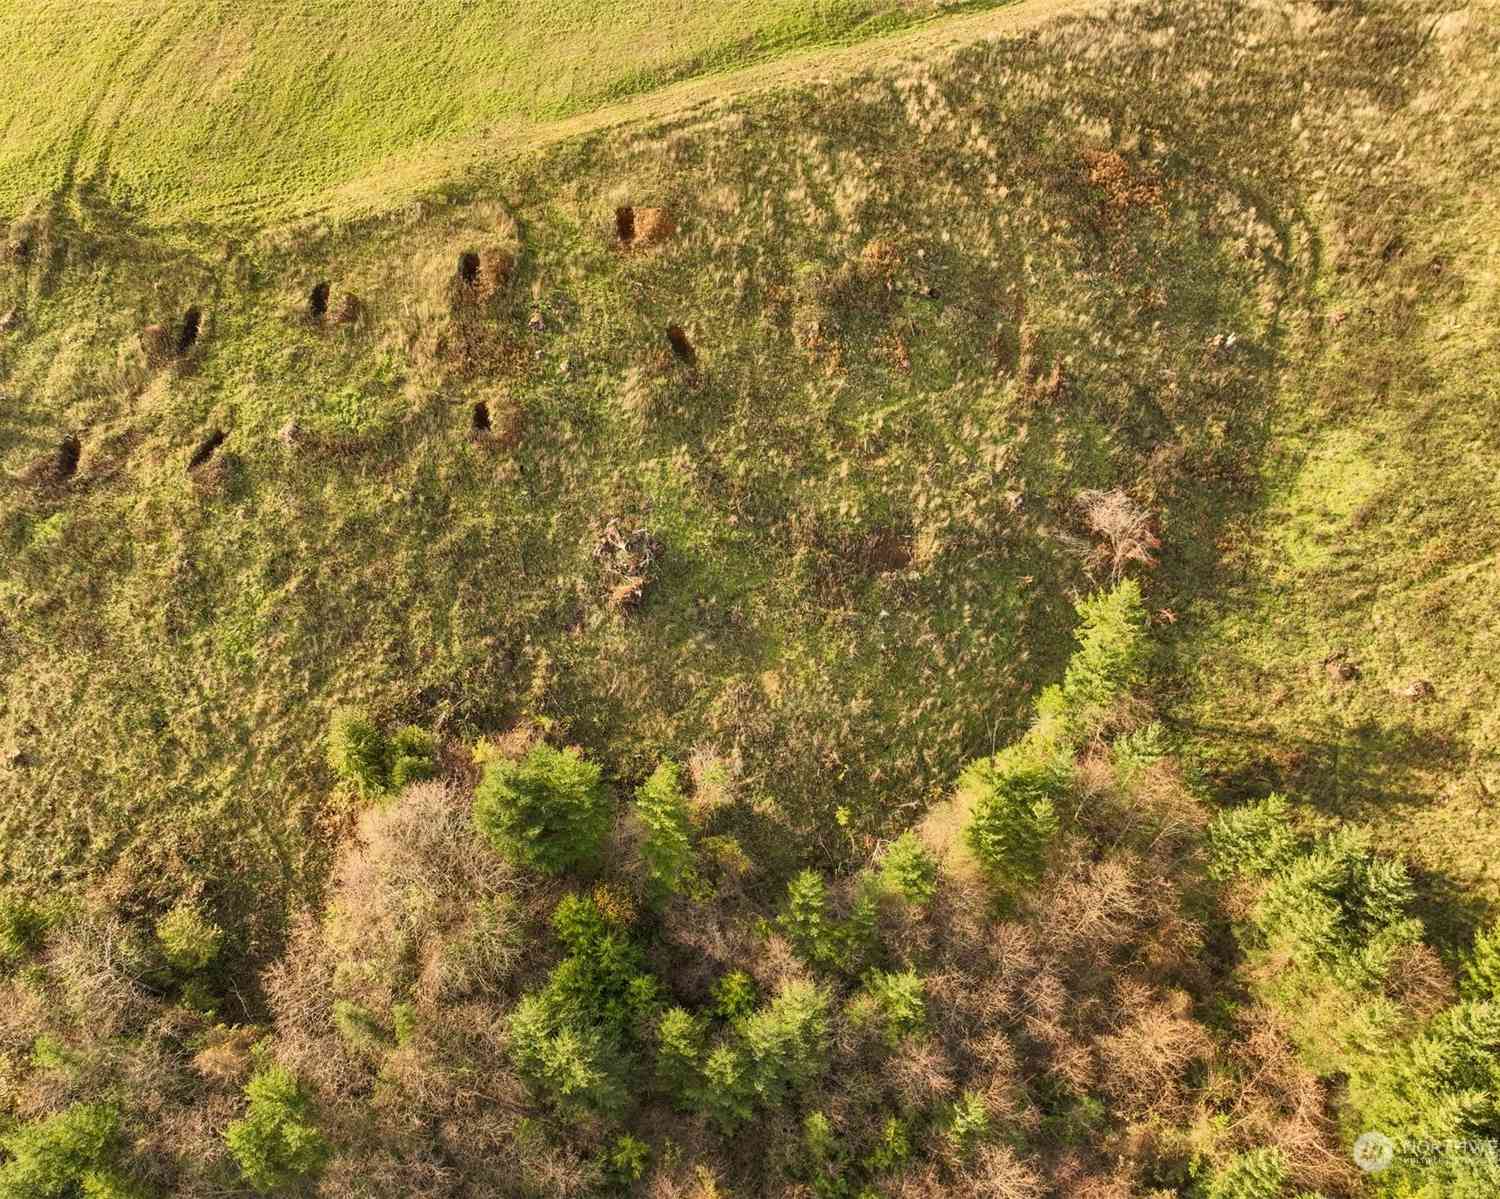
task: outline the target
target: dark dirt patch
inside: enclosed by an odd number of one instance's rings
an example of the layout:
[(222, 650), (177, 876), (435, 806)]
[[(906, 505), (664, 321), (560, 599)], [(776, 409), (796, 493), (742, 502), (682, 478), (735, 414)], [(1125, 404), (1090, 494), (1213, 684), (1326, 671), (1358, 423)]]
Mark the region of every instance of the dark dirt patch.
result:
[(200, 309), (193, 307), (187, 310), (180, 325), (176, 341), (176, 349), (178, 356), (184, 356), (190, 352), (197, 343), (201, 330), (202, 315)]
[(312, 319), (320, 321), (324, 318), (328, 311), (330, 292), (330, 285), (325, 281), (315, 285), (311, 291), (308, 301), (308, 314)]
[(460, 255), (457, 268), (450, 287), (450, 297), (452, 310), (456, 316), (470, 314), (476, 306), (492, 299), (510, 286), (516, 260), (509, 251), (496, 247), (487, 247), (476, 251), (467, 251)]
[(697, 353), (683, 328), (676, 325), (670, 325), (665, 332), (673, 353), (678, 360), (691, 367), (697, 365)]
[(68, 480), (76, 473), (81, 456), (81, 442), (77, 435), (69, 434), (62, 440), (56, 453), (55, 466), (55, 476), (58, 481)]
[(489, 298), (503, 292), (509, 285), (514, 271), (515, 261), (514, 256), (505, 250), (497, 249), (487, 249), (481, 253), (475, 286), (482, 298)]
[(520, 445), (524, 431), (524, 410), (514, 399), (507, 399), (501, 406), (494, 418), (494, 428), (491, 440), (497, 449), (514, 450)]
[(482, 401), (473, 405), (471, 417), (471, 430), (476, 433), (487, 433), (491, 431), (491, 419), (488, 404)]
[(45, 491), (65, 483), (76, 474), (81, 456), (81, 440), (75, 433), (64, 436), (54, 451), (39, 455), (24, 471), (22, 477), (25, 483)]
[(478, 318), (471, 309), (465, 306), (455, 308), (452, 319), (433, 323), (422, 334), (416, 346), (416, 357), (424, 366), (458, 378), (470, 378), (481, 375), (491, 380), (518, 377), (525, 374), (533, 360), (526, 345), (510, 330)]
[(625, 206), (616, 209), (615, 219), (617, 239), (623, 245), (628, 246), (634, 243), (635, 237), (635, 211), (633, 207)]
[(221, 430), (215, 430), (196, 448), (188, 464), (188, 470), (192, 471), (206, 465), (226, 439), (227, 433)]
[(913, 557), (911, 539), (908, 535), (893, 529), (878, 529), (866, 535), (856, 551), (856, 558), (866, 572), (880, 574), (902, 571), (909, 568)]

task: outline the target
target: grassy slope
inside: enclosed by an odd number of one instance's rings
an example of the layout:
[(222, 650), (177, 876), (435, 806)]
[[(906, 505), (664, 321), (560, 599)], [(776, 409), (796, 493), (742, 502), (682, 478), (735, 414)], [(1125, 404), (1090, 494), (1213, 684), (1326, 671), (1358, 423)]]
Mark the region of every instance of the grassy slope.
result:
[[(1220, 97), (1161, 93), (1122, 125), (1113, 82), (1053, 72), (1079, 36), (1097, 36), (1136, 73), (1153, 69), (1126, 26), (1108, 22), (1080, 33), (1003, 44), (954, 67), (765, 98), (725, 115), (559, 148), (530, 170), (481, 181), (478, 202), (432, 203), (402, 220), (349, 229), (301, 228), (234, 247), (163, 244), (108, 207), (79, 205), (30, 230), (36, 252), (4, 277), (27, 322), (5, 345), (6, 468), (18, 474), (73, 428), (83, 435), (80, 471), (64, 488), (15, 488), (6, 506), (5, 670), (14, 680), (0, 736), (23, 757), (7, 774), (6, 872), (29, 882), (110, 875), (120, 894), (149, 899), (199, 884), (230, 900), (315, 882), (331, 838), (319, 738), (330, 706), (351, 699), (452, 732), (494, 727), (527, 707), (574, 718), (576, 734), (628, 778), (661, 751), (683, 754), (701, 739), (740, 751), (765, 813), (769, 863), (797, 852), (835, 861), (849, 845), (832, 814), (845, 806), (856, 837), (903, 825), (972, 757), (1004, 739), (1068, 649), (1069, 595), (1090, 585), (1074, 548), (1076, 490), (1125, 483), (1200, 497), (1196, 514), (1166, 530), (1178, 542), (1208, 539), (1239, 499), (1218, 480), (1257, 446), (1272, 375), (1269, 353), (1208, 363), (1203, 346), (1216, 331), (1270, 345), (1283, 295), (1274, 231), (1230, 183), (1280, 130), (1271, 124), (1211, 171), (1153, 148), (1164, 205), (1116, 209), (1079, 156), (1148, 120), (1175, 140)], [(474, 370), (457, 361), (448, 290), (459, 251), (511, 239), (507, 202), (519, 220), (520, 275), (486, 318)], [(611, 614), (593, 549), (607, 519), (641, 519), (664, 544), (653, 588), (639, 614)], [(615, 205), (663, 199), (680, 215), (681, 234), (658, 251), (621, 255), (611, 244)], [(191, 302), (205, 305), (207, 334), (190, 362), (149, 368), (136, 335), (146, 322), (175, 319)], [(367, 298), (369, 318), (353, 331), (310, 329), (299, 313), (317, 278)], [(469, 403), (482, 398), (521, 430), (514, 453), (468, 440)], [(215, 426), (229, 431), (221, 475), (184, 471), (191, 449)], [(673, 365), (662, 331), (682, 323), (701, 355), (697, 374)], [(1206, 10), (1200, 33), (1205, 53), (1227, 44)], [(1064, 359), (1060, 389), (1023, 381)], [(1037, 338), (1029, 369), (1019, 362), (1022, 317)], [(894, 254), (865, 259), (877, 238)]]
[[(1500, 439), (1494, 419), (1500, 367), (1496, 273), (1500, 234), (1486, 184), (1498, 167), (1492, 134), (1500, 117), (1494, 6), (1476, 6), (1434, 17), (1422, 48), (1384, 43), (1393, 68), (1370, 106), (1351, 106), (1337, 135), (1360, 169), (1323, 199), (1315, 310), (1291, 329), (1273, 453), (1263, 468), (1265, 502), (1236, 526), (1208, 587), (1199, 575), (1191, 615), (1177, 627), (1180, 668), (1190, 681), (1180, 718), (1198, 734), (1204, 764), (1234, 798), (1281, 788), (1326, 818), (1360, 824), (1422, 868), (1438, 935), (1458, 941), (1500, 901), (1500, 722), (1500, 523)], [(1359, 671), (1351, 683), (1333, 679), (1323, 662), (1338, 652)]]
[[(738, 747), (784, 819), (839, 853), (829, 814), (845, 805), (867, 833), (901, 822), (1026, 708), (1025, 688), (1060, 661), (1066, 593), (1087, 583), (1064, 539), (1076, 488), (1122, 482), (1163, 509), (1168, 549), (1156, 590), (1186, 685), (1177, 714), (1211, 773), (1243, 794), (1283, 784), (1336, 816), (1372, 821), (1424, 861), (1438, 894), (1485, 896), (1494, 771), (1492, 432), (1483, 415), (1494, 375), (1484, 252), (1495, 230), (1462, 189), (1483, 176), (1492, 10), (1432, 25), (1440, 9), (1370, 7), (1354, 41), (1338, 18), (1287, 8), (1255, 37), (1207, 6), (1162, 37), (1150, 12), (998, 49), (976, 65), (752, 101), (736, 110), (569, 145), (374, 225), (305, 224), (235, 244), (148, 236), (112, 187), (82, 192), (27, 228), (41, 253), (4, 271), (0, 310), (19, 301), (26, 324), (3, 344), (5, 467), (17, 474), (72, 428), (84, 434), (81, 473), (65, 489), (14, 488), (5, 510), (8, 695), (0, 735), (10, 752), (7, 873), (33, 883), (111, 871), (123, 895), (193, 885), (281, 887), (317, 876), (329, 826), (316, 739), (330, 705), (351, 698), (452, 731), (491, 726), (528, 707), (563, 715), (624, 774), (703, 738)], [(490, 359), (466, 373), (436, 341), (450, 325), (445, 293), (457, 251), (507, 239), (518, 216), (521, 275), (488, 319)], [(642, 517), (668, 548), (644, 611), (621, 618), (603, 606), (594, 531), (610, 517)], [(1116, 219), (1082, 179), (1078, 148), (1115, 142), (1163, 171), (1170, 217)], [(608, 243), (614, 204), (665, 198), (684, 228), (664, 250), (621, 256)], [(190, 365), (148, 370), (135, 331), (204, 302), (211, 332)], [(1062, 354), (1071, 386), (1046, 402), (1014, 378), (1020, 295), (1048, 363)], [(374, 301), (354, 332), (313, 331), (295, 314), (317, 278)], [(498, 454), (463, 437), (476, 398), (519, 420), (521, 447)], [(210, 427), (230, 429), (225, 478), (188, 478), (185, 457)], [(898, 292), (853, 265), (877, 236), (899, 244)], [(704, 358), (696, 378), (663, 357), (665, 323), (684, 323)], [(919, 551), (909, 568), (882, 572), (867, 549), (892, 535)], [(1077, 37), (1109, 67), (1097, 80), (1060, 70)], [(1357, 686), (1329, 685), (1321, 661), (1335, 647), (1362, 667)], [(1347, 169), (1357, 130), (1382, 166), (1374, 183)], [(1207, 336), (1232, 329), (1245, 347), (1225, 360), (1204, 355)], [(1433, 703), (1394, 698), (1410, 674), (1435, 683)], [(1436, 140), (1433, 106), (1464, 112), (1449, 143)], [(1215, 55), (1238, 56), (1222, 80), (1202, 74)]]
[[(134, 915), (196, 890), (235, 936), (268, 934), (286, 904), (311, 899), (348, 824), (319, 755), (328, 710), (349, 699), (461, 739), (530, 710), (557, 717), (623, 782), (705, 741), (743, 758), (763, 881), (798, 860), (836, 867), (914, 817), (969, 758), (1014, 734), (1037, 682), (1055, 679), (1069, 640), (1068, 594), (1085, 587), (1073, 493), (1122, 482), (1162, 514), (1163, 564), (1146, 582), (1167, 649), (1168, 712), (1222, 796), (1238, 799), (1283, 786), (1314, 816), (1364, 823), (1416, 862), (1439, 937), (1465, 932), (1494, 900), (1496, 754), (1495, 221), (1483, 202), (1495, 165), (1497, 26), (1493, 5), (1445, 16), (1440, 5), (1240, 5), (1207, 1), (1079, 18), (940, 62), (603, 133), (486, 172), (377, 223), (305, 223), (241, 239), (149, 232), (104, 189), (78, 192), (16, 228), (33, 253), (0, 266), (0, 313), (17, 304), (21, 324), (0, 342), (0, 548), (0, 789), (3, 880), (37, 891), (94, 884)], [(639, 611), (613, 611), (595, 548), (610, 517), (652, 528), (661, 550)], [(459, 252), (503, 244), (519, 252), (518, 277), (488, 308), (453, 310), (451, 281)], [(1112, 206), (1079, 154), (1112, 144), (1161, 180), (1163, 205)], [(661, 248), (624, 254), (612, 245), (613, 211), (620, 202), (667, 202), (682, 230)], [(193, 303), (208, 315), (202, 346), (172, 367), (147, 364), (136, 335)], [(353, 330), (312, 326), (301, 316), (309, 286), (322, 278), (369, 309)], [(26, 475), (71, 430), (82, 440), (78, 475), (54, 486)], [(513, 449), (467, 432), (476, 400), (519, 438)], [(698, 346), (697, 371), (674, 364), (662, 333), (675, 321)], [(209, 469), (185, 470), (192, 448), (215, 427), (229, 436)], [(1322, 662), (1341, 649), (1360, 675), (1336, 686)], [(1031, 373), (1021, 364), (1022, 316), (1037, 340)], [(1403, 698), (1413, 679), (1433, 682), (1431, 700)]]
[(161, 222), (205, 219), (253, 222), (313, 205), (315, 198), (456, 139), (585, 110), (689, 76), (735, 68), (800, 47), (828, 45), (907, 25), (953, 6), (892, 0), (740, 0), (674, 0), (643, 7), (578, 0), (546, 5), (445, 0), (422, 4), (147, 0), (87, 7), (55, 0), (37, 3), (0, 3), (0, 25), (19, 32), (0, 48), (0, 74), (8, 91), (0, 113), (0, 210), (70, 187), (94, 185)]

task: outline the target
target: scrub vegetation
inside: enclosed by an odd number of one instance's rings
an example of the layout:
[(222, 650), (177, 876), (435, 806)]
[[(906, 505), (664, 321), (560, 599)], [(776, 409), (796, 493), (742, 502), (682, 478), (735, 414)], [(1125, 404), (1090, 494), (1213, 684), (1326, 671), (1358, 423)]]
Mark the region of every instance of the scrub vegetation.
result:
[[(818, 81), (775, 88), (610, 126), (611, 102), (679, 78), (930, 18), (929, 6), (776, 4), (609, 10), (428, 4), (346, 37), (349, 6), (28, 5), (0, 59), (25, 100), (4, 112), (0, 313), (0, 1195), (47, 1199), (189, 1196), (992, 1196), (998, 1199), (1484, 1199), (1500, 1192), (1500, 729), (1497, 480), (1500, 20), (1486, 4), (1143, 2), (1090, 8), (912, 61), (876, 49)], [(600, 127), (487, 157), (471, 138), (497, 121), (526, 131), (595, 106)], [(581, 46), (605, 47), (581, 75), (557, 70)]]

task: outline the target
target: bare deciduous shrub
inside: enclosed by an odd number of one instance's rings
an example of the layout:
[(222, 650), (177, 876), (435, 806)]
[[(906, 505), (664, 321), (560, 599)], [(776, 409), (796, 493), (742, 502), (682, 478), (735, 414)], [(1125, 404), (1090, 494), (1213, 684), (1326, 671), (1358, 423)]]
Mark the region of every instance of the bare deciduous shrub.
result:
[(1091, 570), (1108, 568), (1111, 580), (1120, 580), (1128, 563), (1134, 561), (1150, 569), (1158, 564), (1154, 553), (1161, 544), (1154, 530), (1154, 518), (1124, 491), (1118, 488), (1111, 490), (1084, 490), (1077, 500), (1088, 530), (1103, 541), (1091, 553), (1088, 560)]
[(1234, 1132), (1228, 1147), (1242, 1149), (1271, 1145), (1281, 1150), (1293, 1181), (1335, 1196), (1355, 1192), (1359, 1175), (1340, 1141), (1326, 1085), (1300, 1060), (1297, 1050), (1282, 1030), (1274, 1013), (1261, 1006), (1243, 1011), (1227, 1052), (1240, 1065), (1228, 1092), (1229, 1114)]
[(1188, 1116), (1193, 1101), (1189, 1086), (1189, 1067), (1213, 1058), (1214, 1045), (1207, 1031), (1190, 1017), (1191, 999), (1183, 992), (1157, 997), (1149, 987), (1128, 981), (1120, 987), (1120, 1011), (1123, 1018), (1118, 1031), (1100, 1038), (1099, 1044), (1105, 1067), (1103, 1074), (1105, 1088), (1116, 1100), (1120, 1111), (1134, 1118), (1152, 1117), (1178, 1122)]
[(1035, 1199), (1048, 1193), (1048, 1188), (1033, 1167), (1024, 1161), (1008, 1146), (986, 1145), (979, 1152), (977, 1161), (969, 1176), (973, 1195), (982, 1199)]
[(1420, 1019), (1428, 1018), (1457, 1001), (1458, 993), (1452, 976), (1436, 952), (1424, 942), (1403, 945), (1396, 953), (1386, 983), (1386, 992)]

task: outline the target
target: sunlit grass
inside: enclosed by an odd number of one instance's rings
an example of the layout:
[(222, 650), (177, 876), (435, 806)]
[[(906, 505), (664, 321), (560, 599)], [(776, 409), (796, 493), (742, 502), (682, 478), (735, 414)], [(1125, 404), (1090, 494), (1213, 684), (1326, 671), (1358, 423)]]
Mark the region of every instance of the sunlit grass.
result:
[(576, 113), (693, 75), (728, 70), (796, 49), (858, 39), (961, 7), (928, 0), (668, 0), (648, 5), (573, 0), (544, 4), (295, 0), (122, 0), (81, 6), (68, 0), (0, 0), (0, 27), (15, 32), (0, 44), (0, 214), (63, 189), (91, 185), (150, 214), (151, 220), (253, 217), (307, 206), (318, 196), (450, 141)]

